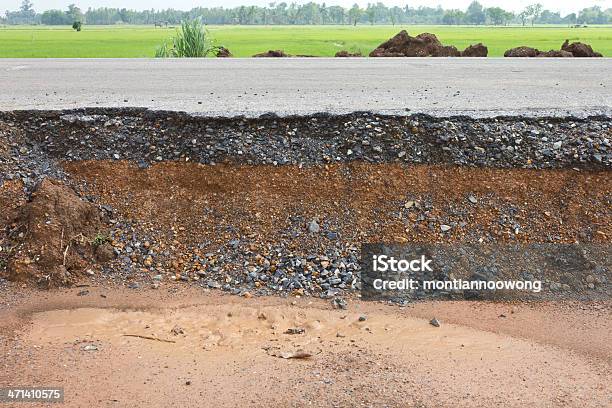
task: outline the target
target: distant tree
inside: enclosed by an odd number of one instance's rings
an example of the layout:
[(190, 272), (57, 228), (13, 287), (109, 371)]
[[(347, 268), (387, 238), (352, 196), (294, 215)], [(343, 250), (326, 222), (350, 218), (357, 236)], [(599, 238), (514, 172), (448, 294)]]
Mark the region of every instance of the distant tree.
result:
[(321, 18), (321, 22), (324, 26), (327, 23), (329, 15), (329, 11), (325, 3), (322, 3), (319, 7), (319, 13)]
[(507, 14), (508, 13), (506, 11), (499, 7), (492, 7), (487, 9), (486, 8), (486, 13), (490, 19), (493, 25), (504, 25)]
[(78, 7), (74, 4), (69, 4), (66, 13), (67, 15), (72, 22), (79, 22), (83, 20), (83, 15), (79, 7)]
[(389, 19), (391, 22), (393, 26), (395, 26), (397, 22), (397, 15), (395, 9), (396, 8), (393, 8), (389, 10)]
[(255, 24), (256, 17), (257, 13), (257, 9), (255, 6), (251, 6), (249, 7), (248, 8), (247, 15), (249, 24)]
[(483, 7), (478, 1), (473, 1), (468, 7), (465, 14), (465, 19), (468, 23), (477, 25), (485, 23), (486, 17)]
[(365, 12), (368, 20), (372, 26), (375, 23), (377, 15), (377, 11), (375, 6), (371, 4), (368, 4)]
[(425, 6), (411, 7), (407, 5), (388, 7), (380, 1), (372, 0), (364, 10), (355, 5), (350, 8), (329, 5), (309, 0), (302, 2), (273, 1), (264, 6), (239, 6), (231, 8), (220, 7), (195, 7), (188, 11), (177, 10), (172, 8), (159, 10), (151, 9), (139, 11), (125, 8), (89, 7), (85, 13), (72, 3), (66, 11), (48, 10), (38, 15), (34, 10), (32, 0), (24, 0), (18, 10), (7, 12), (3, 21), (9, 24), (71, 24), (77, 20), (85, 24), (152, 24), (156, 23), (169, 24), (179, 24), (186, 20), (200, 19), (207, 24), (348, 24), (355, 25), (359, 23), (384, 24), (482, 24), (489, 23), (497, 25), (507, 24), (511, 21), (518, 21), (525, 25), (529, 22), (551, 24), (579, 22), (593, 24), (606, 24), (612, 20), (612, 9), (603, 10), (596, 6), (583, 9), (578, 16), (572, 15), (561, 18), (560, 13), (554, 13), (534, 4), (517, 16), (504, 10), (500, 7), (483, 8), (479, 1), (473, 1), (466, 10), (456, 10)]
[(543, 8), (542, 4), (538, 3), (537, 4), (533, 4), (526, 7), (525, 12), (529, 18), (530, 16), (532, 25), (533, 26), (535, 22), (539, 17), (541, 15)]
[(356, 26), (362, 14), (362, 11), (358, 4), (354, 4), (348, 13), (349, 15), (350, 22), (355, 26)]
[(60, 10), (47, 10), (41, 14), (41, 23), (47, 25), (70, 25), (72, 22), (68, 15), (64, 11)]
[(554, 13), (548, 10), (543, 10), (540, 16), (538, 21), (539, 23), (550, 24), (559, 24), (563, 22), (559, 12)]
[(602, 11), (601, 7), (597, 6), (592, 6), (594, 7), (585, 8), (580, 11), (578, 16), (577, 21), (584, 24), (607, 24), (610, 20), (610, 14)]
[(20, 11), (25, 15), (32, 15), (32, 17), (35, 13), (32, 2), (28, 0), (23, 0), (20, 6)]
[(569, 14), (563, 18), (563, 22), (569, 25), (575, 25), (577, 22), (577, 15), (574, 13), (570, 13), (572, 14)]
[(73, 21), (72, 27), (75, 31), (80, 32), (82, 28), (82, 23), (79, 21), (75, 21), (74, 23)]
[(444, 15), (442, 21), (443, 24), (452, 25), (457, 25), (462, 24), (465, 18), (465, 14), (463, 11), (459, 10), (447, 10)]

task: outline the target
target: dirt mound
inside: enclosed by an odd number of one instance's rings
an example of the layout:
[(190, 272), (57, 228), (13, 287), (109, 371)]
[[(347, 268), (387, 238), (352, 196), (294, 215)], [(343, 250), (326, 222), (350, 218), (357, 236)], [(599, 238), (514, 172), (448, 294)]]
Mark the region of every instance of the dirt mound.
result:
[(440, 46), (432, 56), (437, 57), (459, 57), (461, 56), (461, 52), (457, 50), (457, 48), (453, 46)]
[(508, 50), (504, 53), (504, 57), (556, 57), (554, 58), (563, 57), (571, 57), (575, 56), (571, 53), (566, 51), (560, 50), (541, 51), (537, 49), (525, 46), (522, 46), (514, 48)]
[(540, 52), (540, 51), (534, 48), (525, 46), (521, 46), (519, 47), (511, 48), (504, 53), (504, 57), (537, 57)]
[(579, 42), (575, 42), (570, 44), (567, 39), (561, 46), (561, 50), (571, 53), (575, 57), (602, 57), (602, 54), (594, 51), (590, 45)]
[(560, 50), (549, 50), (551, 51), (543, 52), (539, 52), (537, 56), (535, 57), (553, 57), (557, 58), (562, 57), (564, 58), (569, 57), (573, 57), (575, 56), (571, 53), (566, 51)]
[(221, 58), (226, 58), (233, 57), (233, 56), (229, 49), (228, 49), (224, 47), (219, 47), (216, 52), (216, 57)]
[(284, 57), (290, 57), (290, 55), (285, 53), (283, 50), (270, 50), (266, 52), (253, 55), (253, 57), (257, 58), (266, 57), (271, 57), (275, 58)]
[(411, 37), (404, 29), (393, 37), (380, 45), (368, 55), (371, 57), (421, 57), (432, 56), (442, 45), (434, 34), (426, 33), (419, 34), (417, 37)]
[(58, 182), (44, 179), (32, 194), (31, 200), (22, 206), (17, 216), (10, 225), (9, 237), (13, 244), (7, 270), (9, 279), (22, 282), (38, 283), (44, 286), (69, 285), (87, 265), (95, 259), (105, 261), (112, 257), (112, 250), (106, 242), (105, 227), (102, 214), (95, 205), (84, 201), (70, 188)]
[(456, 47), (443, 45), (437, 38), (435, 34), (427, 33), (420, 34), (415, 37), (411, 37), (404, 29), (393, 37), (380, 45), (368, 55), (371, 57), (437, 57), (486, 56), (488, 51), (486, 47), (480, 43), (476, 45), (468, 47), (463, 53), (458, 51)]
[(477, 44), (468, 46), (461, 54), (462, 57), (487, 57), (488, 53), (488, 49), (484, 44), (480, 43)]
[(508, 50), (504, 53), (504, 57), (553, 57), (557, 58), (562, 57), (602, 57), (602, 54), (594, 51), (590, 45), (578, 42), (571, 43), (570, 45), (568, 40), (566, 40), (561, 47), (561, 50), (540, 51), (538, 49), (525, 46), (516, 47)]
[(335, 57), (345, 57), (343, 58), (350, 57), (360, 57), (364, 56), (360, 53), (362, 52), (350, 53), (349, 51), (343, 50), (342, 51), (338, 51), (335, 55)]

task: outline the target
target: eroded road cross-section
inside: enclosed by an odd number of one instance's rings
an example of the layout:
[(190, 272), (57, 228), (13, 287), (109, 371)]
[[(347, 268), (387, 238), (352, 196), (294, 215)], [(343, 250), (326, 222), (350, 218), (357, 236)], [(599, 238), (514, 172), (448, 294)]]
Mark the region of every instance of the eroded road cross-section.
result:
[[(445, 407), (600, 407), (609, 405), (612, 202), (612, 122), (605, 69), (608, 61), (485, 61), (481, 67), (468, 57), (457, 62), (383, 58), (354, 62), (355, 82), (348, 88), (341, 62), (254, 62), (259, 69), (243, 71), (244, 61), (212, 62), (203, 70), (203, 61), (126, 61), (123, 70), (114, 70), (116, 61), (0, 62), (0, 79), (12, 75), (8, 87), (24, 89), (0, 96), (0, 366), (0, 401), (6, 396), (3, 386), (52, 387), (68, 407), (334, 406)], [(223, 93), (199, 79), (202, 73), (219, 79)], [(176, 83), (168, 81), (164, 69), (181, 70)], [(29, 86), (40, 71), (46, 74), (40, 89)], [(149, 66), (147, 81), (137, 67)]]

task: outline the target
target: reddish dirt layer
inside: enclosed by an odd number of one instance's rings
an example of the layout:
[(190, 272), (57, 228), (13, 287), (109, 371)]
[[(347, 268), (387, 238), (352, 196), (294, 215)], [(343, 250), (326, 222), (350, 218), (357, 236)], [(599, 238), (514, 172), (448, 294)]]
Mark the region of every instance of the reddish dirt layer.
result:
[[(4, 357), (0, 365), (0, 386), (31, 385), (63, 386), (66, 394), (65, 407), (97, 406), (101, 407), (232, 406), (329, 407), (378, 406), (401, 407), (588, 407), (607, 406), (611, 392), (610, 303), (550, 303), (516, 304), (475, 302), (422, 303), (406, 308), (353, 301), (347, 310), (333, 310), (328, 302), (313, 299), (241, 298), (176, 285), (168, 290), (132, 291), (114, 288), (91, 287), (87, 296), (75, 296), (81, 289), (41, 292), (14, 290), (0, 292), (0, 351)], [(275, 353), (300, 349), (315, 354), (305, 360), (281, 359)], [(169, 343), (123, 335), (131, 333), (175, 342)], [(305, 328), (304, 334), (284, 334), (288, 328)], [(426, 322), (435, 315), (443, 324), (436, 328)]]
[[(192, 244), (207, 239), (225, 242), (230, 236), (223, 227), (232, 226), (238, 235), (255, 236), (259, 241), (272, 242), (292, 225), (290, 217), (300, 216), (306, 222), (316, 218), (346, 239), (359, 243), (371, 241), (394, 242), (418, 241), (422, 242), (475, 241), (482, 237), (504, 242), (547, 242), (550, 237), (559, 237), (555, 242), (608, 242), (612, 234), (612, 210), (610, 206), (612, 182), (608, 172), (587, 172), (571, 170), (507, 170), (428, 166), (377, 165), (358, 163), (318, 167), (299, 168), (295, 166), (209, 166), (173, 162), (159, 163), (144, 171), (126, 162), (65, 162), (65, 169), (77, 179), (87, 182), (90, 194), (99, 196), (101, 203), (111, 205), (123, 218), (136, 220), (143, 230), (171, 232), (184, 244)], [(458, 223), (450, 232), (441, 233), (439, 224)], [(415, 201), (420, 207), (405, 208), (408, 201)], [(470, 193), (479, 201), (475, 205), (468, 200)], [(520, 224), (520, 232), (515, 234), (514, 223)]]

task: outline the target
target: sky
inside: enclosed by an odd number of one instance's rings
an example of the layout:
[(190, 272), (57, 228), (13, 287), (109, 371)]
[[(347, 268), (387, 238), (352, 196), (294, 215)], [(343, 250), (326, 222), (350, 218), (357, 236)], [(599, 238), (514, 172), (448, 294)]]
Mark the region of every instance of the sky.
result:
[[(34, 9), (39, 12), (49, 9), (64, 9), (69, 3), (76, 3), (83, 11), (90, 7), (105, 7), (124, 8), (140, 10), (153, 8), (157, 9), (172, 8), (186, 10), (199, 6), (206, 7), (222, 6), (228, 8), (245, 5), (251, 5), (268, 6), (271, 0), (144, 0), (31, 0), (34, 4)], [(578, 11), (583, 8), (598, 5), (604, 9), (612, 7), (612, 0), (483, 0), (479, 0), (485, 7), (498, 6), (511, 11), (519, 11), (529, 4), (538, 3), (543, 4), (544, 8), (553, 11), (559, 11), (563, 15)], [(389, 6), (403, 6), (408, 4), (412, 7), (425, 6), (435, 7), (439, 5), (446, 9), (455, 8), (462, 9), (466, 8), (472, 0), (370, 0), (370, 2), (380, 1)], [(337, 5), (349, 7), (356, 2), (364, 8), (369, 1), (355, 0), (329, 0), (325, 2), (328, 6)], [(22, 0), (0, 0), (0, 10), (17, 10)], [(296, 0), (295, 3), (307, 3), (309, 0)], [(324, 2), (323, 0), (312, 0), (318, 3)], [(283, 0), (289, 4), (292, 0)]]

